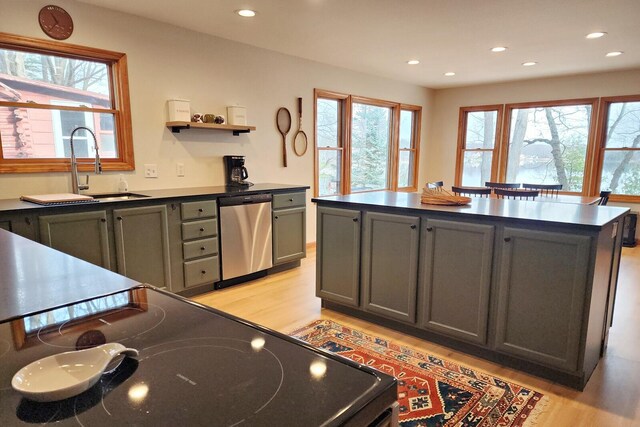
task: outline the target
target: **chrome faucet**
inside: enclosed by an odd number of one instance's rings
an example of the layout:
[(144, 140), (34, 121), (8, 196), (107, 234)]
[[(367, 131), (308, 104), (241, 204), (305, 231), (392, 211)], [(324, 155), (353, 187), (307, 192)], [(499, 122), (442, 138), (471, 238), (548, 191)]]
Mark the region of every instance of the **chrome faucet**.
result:
[(95, 158), (94, 165), (96, 174), (102, 174), (102, 168), (100, 160), (96, 136), (92, 130), (83, 126), (79, 126), (74, 128), (70, 135), (71, 166), (71, 178), (72, 190), (74, 194), (79, 194), (79, 190), (87, 190), (89, 187), (88, 183), (90, 178), (87, 174), (85, 184), (79, 184), (78, 179), (78, 162), (75, 154), (73, 141), (74, 135), (77, 131), (82, 129), (87, 131), (93, 137), (95, 152)]

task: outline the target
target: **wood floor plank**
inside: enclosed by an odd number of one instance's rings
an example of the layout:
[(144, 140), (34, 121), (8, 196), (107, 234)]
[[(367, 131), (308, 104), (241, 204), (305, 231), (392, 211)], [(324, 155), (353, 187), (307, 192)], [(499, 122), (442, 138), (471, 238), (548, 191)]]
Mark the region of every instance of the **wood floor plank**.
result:
[(197, 302), (211, 306), (276, 330), (285, 333), (318, 319), (330, 319), (377, 336), (471, 367), (542, 392), (550, 398), (549, 405), (538, 421), (539, 426), (568, 426), (623, 427), (640, 426), (640, 335), (639, 331), (640, 319), (640, 247), (623, 249), (616, 305), (607, 352), (601, 360), (586, 387), (582, 392), (426, 341), (358, 319), (321, 308), (319, 299), (315, 297), (315, 248), (310, 247), (300, 268), (274, 274), (258, 280), (194, 297)]

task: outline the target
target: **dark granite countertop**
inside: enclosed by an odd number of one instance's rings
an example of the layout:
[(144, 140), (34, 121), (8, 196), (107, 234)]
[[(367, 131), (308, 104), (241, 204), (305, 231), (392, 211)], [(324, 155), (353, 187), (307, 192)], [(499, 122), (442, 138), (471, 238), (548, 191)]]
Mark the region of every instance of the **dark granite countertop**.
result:
[[(184, 188), (152, 190), (131, 190), (130, 193), (140, 194), (146, 197), (128, 200), (108, 201), (104, 200), (97, 203), (73, 203), (62, 205), (48, 206), (22, 201), (17, 198), (0, 200), (0, 213), (4, 212), (21, 211), (33, 209), (43, 209), (85, 206), (93, 206), (117, 203), (126, 203), (155, 200), (202, 196), (209, 196), (216, 197), (243, 194), (252, 194), (264, 192), (269, 192), (274, 193), (292, 191), (303, 191), (311, 187), (302, 185), (263, 183), (247, 187), (215, 186)], [(90, 195), (93, 193), (86, 193)]]
[(446, 206), (422, 204), (420, 200), (421, 193), (413, 193), (382, 191), (317, 198), (311, 200), (320, 205), (347, 208), (378, 208), (395, 209), (415, 214), (438, 213), (454, 214), (472, 218), (476, 218), (510, 220), (518, 222), (540, 222), (559, 225), (569, 225), (582, 228), (600, 229), (605, 225), (615, 220), (628, 212), (628, 208), (586, 205), (545, 201), (530, 201), (486, 198), (474, 197), (469, 205), (461, 206)]
[(75, 302), (131, 288), (140, 283), (120, 275), (4, 230), (0, 229), (0, 321), (6, 320)]

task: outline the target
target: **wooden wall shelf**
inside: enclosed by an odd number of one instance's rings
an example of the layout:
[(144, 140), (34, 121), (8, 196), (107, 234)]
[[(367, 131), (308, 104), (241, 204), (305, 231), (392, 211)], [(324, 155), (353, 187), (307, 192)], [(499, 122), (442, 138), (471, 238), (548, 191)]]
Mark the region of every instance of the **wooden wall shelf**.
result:
[(249, 133), (256, 130), (256, 127), (252, 126), (246, 126), (222, 124), (204, 123), (189, 122), (179, 121), (174, 121), (172, 122), (166, 122), (166, 126), (170, 128), (173, 133), (180, 133), (181, 130), (194, 128), (203, 129), (221, 130), (232, 131), (234, 136), (237, 136), (242, 133)]

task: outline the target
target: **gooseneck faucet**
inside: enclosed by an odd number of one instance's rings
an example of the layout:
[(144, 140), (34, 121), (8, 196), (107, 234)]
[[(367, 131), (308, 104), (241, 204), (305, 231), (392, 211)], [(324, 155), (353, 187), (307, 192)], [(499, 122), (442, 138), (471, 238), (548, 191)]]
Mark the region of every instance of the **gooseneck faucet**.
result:
[(86, 130), (92, 137), (94, 142), (95, 156), (94, 167), (95, 165), (95, 174), (102, 174), (102, 168), (100, 160), (96, 136), (92, 130), (84, 126), (79, 126), (74, 128), (70, 135), (71, 166), (71, 178), (72, 190), (74, 194), (79, 194), (79, 190), (87, 190), (89, 187), (88, 183), (89, 181), (89, 176), (87, 175), (85, 184), (79, 184), (78, 179), (78, 162), (75, 153), (73, 141), (74, 135), (78, 130)]

